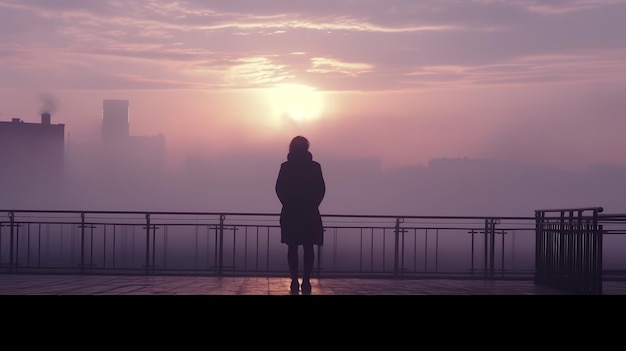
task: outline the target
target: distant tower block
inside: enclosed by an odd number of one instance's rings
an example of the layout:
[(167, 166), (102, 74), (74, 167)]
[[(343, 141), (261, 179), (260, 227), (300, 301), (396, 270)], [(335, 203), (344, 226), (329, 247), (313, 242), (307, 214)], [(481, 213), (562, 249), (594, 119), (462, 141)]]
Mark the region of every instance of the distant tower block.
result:
[(103, 107), (102, 132), (102, 139), (103, 143), (115, 143), (126, 142), (129, 137), (129, 100), (103, 100)]

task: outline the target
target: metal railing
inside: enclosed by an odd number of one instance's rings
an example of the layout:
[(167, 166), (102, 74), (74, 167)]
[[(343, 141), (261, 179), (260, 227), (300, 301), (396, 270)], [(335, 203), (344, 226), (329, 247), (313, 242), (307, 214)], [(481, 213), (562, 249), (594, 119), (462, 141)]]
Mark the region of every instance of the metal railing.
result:
[(575, 293), (590, 294), (602, 294), (602, 277), (603, 225), (599, 223), (599, 215), (604, 209), (600, 207), (589, 208), (546, 210), (536, 210), (536, 274), (535, 281), (539, 284), (550, 286)]
[[(0, 210), (0, 273), (29, 273), (42, 272), (92, 274), (124, 274), (285, 275), (288, 271), (285, 246), (280, 243), (279, 214), (262, 213), (147, 212), (117, 211), (56, 211)], [(510, 278), (533, 279), (536, 267), (536, 217), (417, 216), (325, 214), (323, 218), (325, 233), (325, 245), (316, 248), (315, 274), (319, 276), (408, 277), (437, 276), (488, 279)], [(626, 215), (605, 216), (610, 225), (605, 225), (604, 234), (626, 234)], [(619, 276), (626, 266), (620, 254), (609, 252), (603, 256), (613, 274)], [(614, 235), (618, 242), (626, 236)]]

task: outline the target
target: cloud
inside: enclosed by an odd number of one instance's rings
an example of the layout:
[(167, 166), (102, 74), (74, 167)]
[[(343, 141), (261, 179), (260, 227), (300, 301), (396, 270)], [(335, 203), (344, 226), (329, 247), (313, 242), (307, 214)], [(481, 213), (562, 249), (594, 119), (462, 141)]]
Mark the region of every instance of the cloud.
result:
[(338, 60), (329, 58), (315, 57), (311, 59), (312, 63), (312, 67), (306, 71), (308, 72), (323, 73), (338, 73), (350, 76), (355, 76), (372, 71), (374, 69), (373, 65), (365, 63), (360, 63), (342, 62)]
[[(357, 6), (351, 1), (313, 3), (309, 1), (194, 1), (166, 2), (154, 0), (134, 1), (88, 1), (0, 0), (3, 15), (0, 19), (0, 39), (4, 38), (0, 74), (11, 79), (11, 85), (32, 86), (38, 81), (58, 82), (66, 87), (101, 89), (116, 82), (120, 88), (173, 87), (234, 88), (285, 82), (309, 84), (328, 90), (351, 90), (420, 89), (426, 86), (453, 83), (490, 84), (593, 79), (615, 73), (626, 60), (620, 52), (626, 27), (622, 14), (626, 0), (566, 1), (543, 3), (528, 0), (424, 1), (359, 1)], [(563, 14), (556, 22), (552, 14)], [(538, 61), (528, 57), (544, 57)]]
[(266, 57), (251, 57), (235, 60), (234, 65), (229, 68), (225, 78), (227, 83), (236, 86), (250, 86), (277, 83), (289, 77), (289, 73), (284, 70), (284, 66), (273, 63), (272, 60)]
[(523, 7), (530, 12), (546, 15), (559, 15), (590, 10), (612, 5), (626, 4), (625, 0), (563, 0), (559, 1), (554, 1), (550, 3), (539, 3), (526, 1), (522, 3)]

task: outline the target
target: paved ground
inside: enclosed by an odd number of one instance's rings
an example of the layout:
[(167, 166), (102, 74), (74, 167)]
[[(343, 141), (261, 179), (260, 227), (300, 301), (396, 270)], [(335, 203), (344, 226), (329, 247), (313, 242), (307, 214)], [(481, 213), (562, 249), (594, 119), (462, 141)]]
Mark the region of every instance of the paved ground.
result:
[[(190, 276), (124, 276), (46, 275), (0, 274), (0, 295), (289, 295), (290, 279), (277, 277), (212, 277)], [(383, 279), (339, 278), (312, 279), (312, 295), (564, 295), (556, 290), (535, 285), (533, 281), (521, 280), (479, 280), (457, 279), (417, 279), (405, 280)], [(603, 283), (603, 295), (626, 295), (626, 281)]]

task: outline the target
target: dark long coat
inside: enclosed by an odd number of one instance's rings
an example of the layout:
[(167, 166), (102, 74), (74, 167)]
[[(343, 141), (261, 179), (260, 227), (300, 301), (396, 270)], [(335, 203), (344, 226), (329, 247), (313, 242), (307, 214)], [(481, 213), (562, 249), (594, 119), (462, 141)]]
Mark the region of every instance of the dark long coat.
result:
[(323, 246), (323, 226), (319, 208), (325, 194), (325, 184), (320, 164), (312, 159), (312, 154), (308, 151), (299, 153), (288, 153), (287, 161), (282, 163), (276, 182), (275, 191), (282, 205), (280, 217), (281, 233), (281, 242), (290, 245), (314, 244)]

